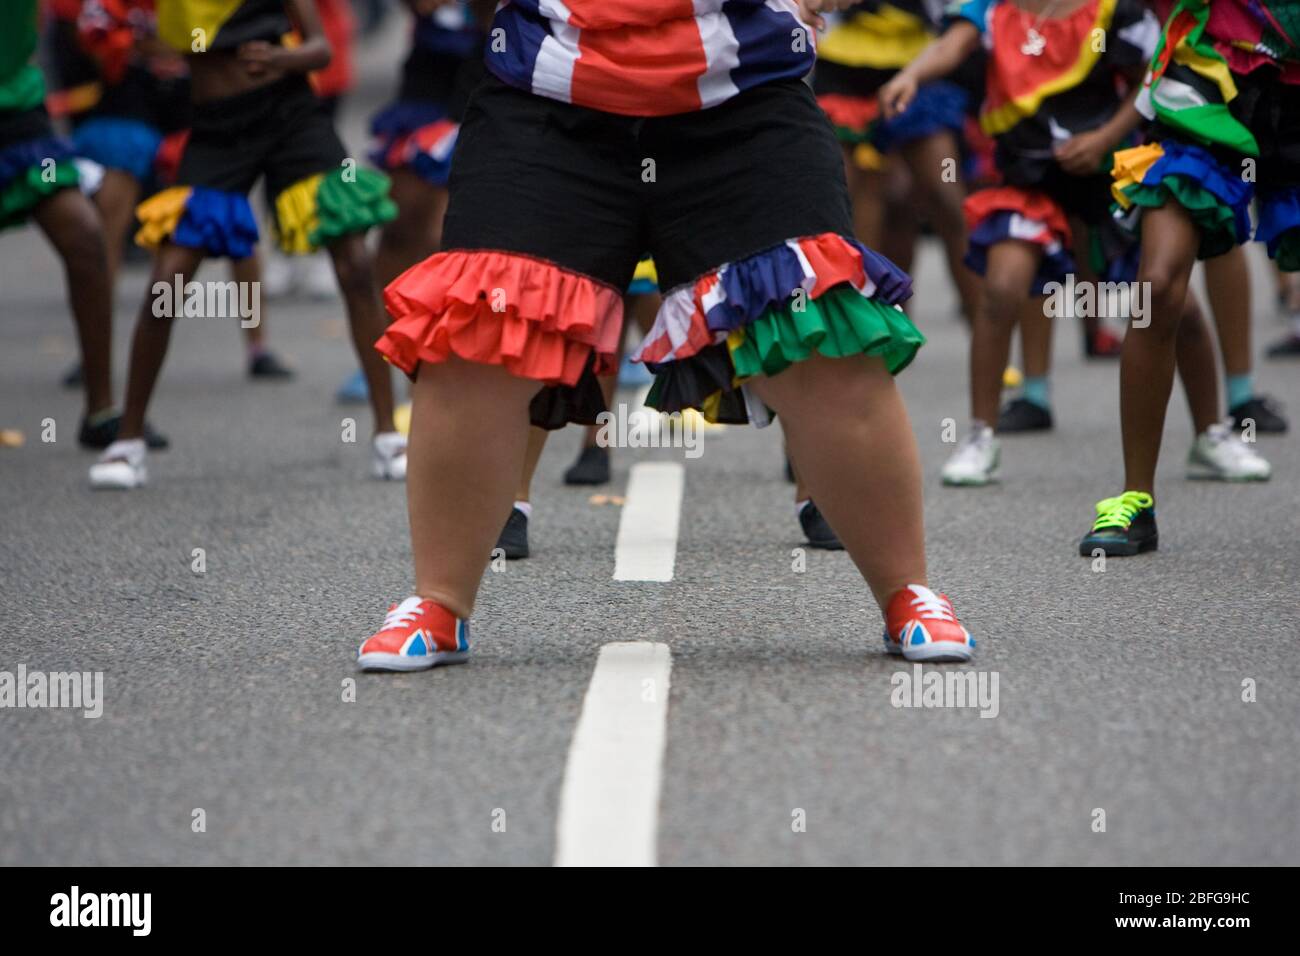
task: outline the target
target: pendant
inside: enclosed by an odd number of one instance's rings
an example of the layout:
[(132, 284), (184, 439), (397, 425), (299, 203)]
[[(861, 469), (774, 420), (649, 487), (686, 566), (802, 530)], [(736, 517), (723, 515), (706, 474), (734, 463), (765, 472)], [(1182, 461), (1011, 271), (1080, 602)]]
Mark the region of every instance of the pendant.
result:
[(1034, 27), (1028, 28), (1025, 42), (1020, 46), (1020, 52), (1025, 55), (1034, 56), (1040, 56), (1044, 51), (1046, 44), (1045, 39)]

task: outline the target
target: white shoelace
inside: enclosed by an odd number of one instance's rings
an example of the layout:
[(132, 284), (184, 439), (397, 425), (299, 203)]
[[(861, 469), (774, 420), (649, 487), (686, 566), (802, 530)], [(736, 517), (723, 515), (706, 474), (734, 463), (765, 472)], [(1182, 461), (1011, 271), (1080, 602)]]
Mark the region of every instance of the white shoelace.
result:
[(381, 632), (406, 626), (414, 622), (419, 616), (422, 599), (415, 595), (406, 599), (391, 610), (387, 612)]
[(908, 587), (916, 597), (911, 601), (912, 606), (918, 610), (918, 616), (927, 619), (941, 620), (955, 623), (956, 618), (946, 602), (928, 588), (917, 585), (912, 585)]

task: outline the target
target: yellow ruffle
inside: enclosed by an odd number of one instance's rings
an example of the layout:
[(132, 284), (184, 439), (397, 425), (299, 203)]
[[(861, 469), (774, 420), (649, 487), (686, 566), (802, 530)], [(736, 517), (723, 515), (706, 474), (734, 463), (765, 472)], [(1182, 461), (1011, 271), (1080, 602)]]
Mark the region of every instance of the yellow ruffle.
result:
[(1114, 162), (1111, 174), (1113, 178), (1111, 187), (1113, 196), (1122, 209), (1127, 209), (1133, 204), (1123, 190), (1142, 182), (1147, 172), (1165, 154), (1160, 143), (1148, 143), (1129, 149), (1118, 151), (1114, 154)]
[(647, 257), (639, 261), (636, 267), (632, 282), (645, 281), (658, 285), (657, 269), (652, 258)]
[(316, 248), (309, 239), (319, 226), (317, 195), (324, 174), (320, 173), (299, 181), (283, 190), (275, 199), (276, 226), (279, 245), (283, 251), (292, 254), (302, 254), (314, 252)]
[(190, 186), (174, 186), (160, 192), (136, 206), (136, 215), (142, 226), (136, 233), (135, 242), (145, 248), (156, 248), (173, 234), (184, 212), (192, 191)]
[(817, 42), (817, 52), (820, 59), (848, 67), (883, 69), (901, 68), (911, 62), (933, 38), (928, 24), (917, 16), (887, 4), (882, 4), (873, 12), (864, 11), (849, 15), (828, 30), (827, 34)]

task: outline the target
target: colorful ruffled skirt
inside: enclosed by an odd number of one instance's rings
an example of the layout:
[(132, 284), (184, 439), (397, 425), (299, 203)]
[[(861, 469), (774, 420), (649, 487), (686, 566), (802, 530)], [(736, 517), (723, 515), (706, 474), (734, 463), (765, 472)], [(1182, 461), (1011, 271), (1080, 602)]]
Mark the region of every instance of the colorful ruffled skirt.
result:
[(989, 249), (1001, 241), (1018, 240), (1040, 246), (1042, 254), (1031, 292), (1042, 293), (1048, 283), (1059, 282), (1076, 269), (1072, 254), (1072, 234), (1063, 206), (1045, 191), (1013, 186), (1000, 186), (973, 192), (962, 205), (968, 233), (968, 249), (964, 259), (965, 264), (978, 275), (986, 275)]
[(54, 134), (44, 110), (38, 109), (13, 113), (0, 113), (0, 229), (22, 224), (40, 202), (62, 189), (79, 187), (81, 180), (71, 143)]

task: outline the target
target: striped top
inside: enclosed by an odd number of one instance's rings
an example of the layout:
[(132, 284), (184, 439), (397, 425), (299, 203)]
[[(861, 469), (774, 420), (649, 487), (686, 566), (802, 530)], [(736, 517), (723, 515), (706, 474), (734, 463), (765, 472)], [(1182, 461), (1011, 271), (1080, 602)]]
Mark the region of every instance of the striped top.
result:
[(814, 32), (799, 21), (795, 0), (510, 0), (497, 11), (488, 34), (486, 66), (503, 82), (546, 97), (612, 113), (637, 116), (662, 116), (694, 111), (717, 105), (742, 91), (773, 80), (803, 77), (812, 68), (815, 57)]

